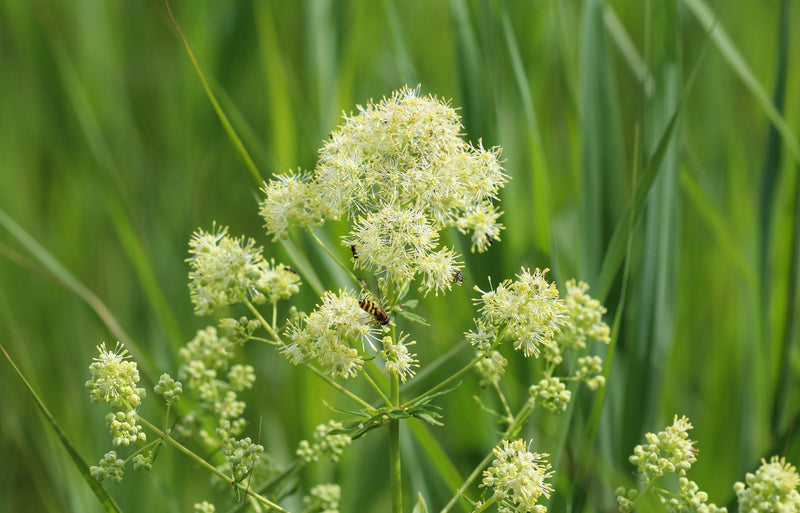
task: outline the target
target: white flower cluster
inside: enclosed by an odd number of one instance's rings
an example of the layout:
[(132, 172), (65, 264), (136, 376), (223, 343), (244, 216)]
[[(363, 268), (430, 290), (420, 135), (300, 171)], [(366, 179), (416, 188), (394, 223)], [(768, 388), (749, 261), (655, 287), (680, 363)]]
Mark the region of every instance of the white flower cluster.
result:
[(356, 266), (373, 270), (387, 283), (394, 283), (401, 289), (419, 275), (423, 277), (420, 290), (442, 292), (450, 289), (462, 267), (453, 248), (439, 247), (438, 232), (451, 226), (471, 235), (473, 251), (484, 251), (498, 237), (502, 227), (498, 220), (500, 215), (493, 203), (507, 179), (499, 162), (500, 150), (472, 146), (461, 138), (462, 127), (457, 113), (448, 103), (431, 96), (421, 96), (416, 89), (404, 88), (378, 103), (358, 108), (358, 114), (343, 117), (345, 122), (324, 142), (315, 171), (311, 174), (297, 173), (276, 176), (264, 188), (265, 197), (260, 212), (266, 221), (267, 232), (276, 238), (283, 237), (292, 224), (309, 228), (328, 220), (347, 219), (353, 222), (353, 230), (342, 241), (357, 253)]
[[(629, 459), (637, 468), (638, 473), (647, 486), (643, 491), (621, 487), (616, 490), (617, 501), (621, 512), (626, 513), (632, 511), (637, 502), (648, 490), (657, 495), (668, 511), (677, 513), (693, 509), (701, 513), (725, 513), (727, 509), (708, 502), (708, 494), (700, 490), (697, 484), (685, 477), (686, 473), (697, 459), (693, 441), (688, 438), (688, 430), (693, 428), (687, 417), (675, 415), (672, 425), (657, 434), (649, 433), (645, 434), (648, 444), (635, 446), (633, 455)], [(653, 484), (657, 479), (669, 474), (678, 476), (679, 489), (677, 493), (670, 493)]]
[(216, 224), (210, 233), (200, 229), (194, 233), (190, 242), (190, 251), (191, 257), (187, 259), (192, 269), (189, 274), (191, 296), (197, 315), (208, 315), (227, 306), (250, 300), (258, 304), (268, 302), (275, 303), (280, 299), (285, 299), (299, 292), (299, 276), (290, 269), (273, 261), (267, 262), (262, 255), (262, 248), (256, 245), (254, 240), (245, 237), (233, 238), (227, 234), (227, 227), (217, 228)]
[(512, 511), (543, 513), (547, 511), (546, 506), (536, 504), (542, 495), (548, 498), (553, 490), (552, 486), (544, 481), (552, 476), (551, 466), (546, 460), (548, 454), (530, 452), (529, 448), (521, 438), (512, 442), (503, 439), (501, 446), (497, 446), (493, 450), (495, 457), (491, 467), (485, 471), (482, 486), (494, 489), (494, 498), (504, 504)]

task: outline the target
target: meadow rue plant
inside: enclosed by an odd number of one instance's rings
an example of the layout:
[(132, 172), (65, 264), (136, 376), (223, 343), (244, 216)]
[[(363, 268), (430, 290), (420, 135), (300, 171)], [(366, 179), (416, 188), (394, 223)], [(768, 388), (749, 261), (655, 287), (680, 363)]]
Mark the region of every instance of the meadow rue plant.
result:
[[(305, 511), (337, 512), (344, 491), (336, 484), (296, 485), (302, 467), (327, 459), (336, 463), (350, 445), (375, 429), (388, 429), (390, 499), (394, 513), (403, 511), (403, 484), (399, 426), (412, 418), (437, 427), (445, 424), (434, 400), (456, 388), (469, 370), (475, 370), (498, 408), (484, 407), (504, 430), (499, 443), (461, 485), (443, 511), (483, 487), (485, 502), (470, 501), (480, 510), (546, 512), (540, 501), (554, 493), (548, 480), (554, 475), (546, 454), (533, 452), (517, 435), (538, 405), (556, 414), (564, 412), (577, 387), (568, 390), (565, 383), (582, 381), (593, 390), (605, 385), (601, 358), (588, 354), (590, 339), (608, 344), (611, 332), (602, 320), (606, 308), (589, 296), (587, 284), (569, 280), (564, 297), (546, 275), (548, 270), (522, 268), (516, 276), (486, 290), (476, 287), (474, 327), (463, 334), (475, 356), (411, 397), (401, 393), (401, 382), (413, 386), (417, 370), (426, 364), (412, 349), (422, 339), (412, 328), (427, 321), (414, 312), (420, 295), (442, 296), (464, 282), (464, 261), (456, 249), (442, 242), (443, 230), (468, 236), (472, 252), (483, 252), (500, 240), (499, 192), (508, 180), (499, 161), (500, 149), (465, 142), (459, 117), (449, 103), (406, 87), (377, 103), (371, 102), (348, 115), (323, 143), (314, 171), (276, 175), (264, 185), (260, 213), (272, 240), (286, 238), (294, 228), (302, 228), (352, 281), (324, 291), (311, 312), (277, 305), (293, 298), (301, 288), (301, 272), (265, 256), (254, 239), (231, 235), (227, 227), (195, 230), (189, 243), (189, 290), (197, 316), (216, 316), (215, 324), (202, 329), (179, 351), (178, 381), (163, 373), (154, 390), (167, 406), (163, 430), (139, 416), (136, 410), (144, 396), (135, 366), (120, 345), (108, 352), (103, 345), (91, 368), (90, 395), (94, 401), (104, 400), (114, 408), (108, 419), (114, 445), (139, 444), (130, 458), (137, 469), (152, 469), (158, 447), (171, 444), (232, 487), (234, 498), (258, 502), (261, 508), (287, 511), (277, 504), (290, 490), (301, 492)], [(354, 406), (335, 410), (344, 417), (318, 425), (310, 440), (300, 440), (292, 462), (276, 466), (248, 426), (243, 392), (255, 387), (256, 371), (244, 358), (241, 346), (254, 343), (270, 344), (291, 363), (314, 374)], [(528, 385), (530, 393), (517, 406), (505, 396), (503, 380), (508, 360), (515, 356), (542, 359), (541, 374)], [(125, 461), (110, 452), (93, 472), (100, 478), (120, 481)], [(328, 248), (314, 232), (330, 220), (344, 229), (339, 248)], [(195, 504), (196, 511), (214, 511), (214, 506), (206, 501)], [(146, 443), (144, 427), (156, 433), (155, 442)], [(265, 489), (271, 493), (272, 500), (256, 491)], [(564, 364), (566, 351), (576, 355)]]

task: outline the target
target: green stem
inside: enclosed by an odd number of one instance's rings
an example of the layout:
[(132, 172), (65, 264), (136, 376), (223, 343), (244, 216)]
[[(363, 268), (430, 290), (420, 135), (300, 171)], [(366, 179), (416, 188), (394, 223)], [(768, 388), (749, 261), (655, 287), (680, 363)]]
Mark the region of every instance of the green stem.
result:
[[(533, 411), (535, 407), (535, 401), (529, 398), (520, 409), (516, 416), (512, 417), (512, 421), (504, 434), (501, 439), (509, 439), (514, 437), (518, 434), (527, 418)], [(493, 455), (493, 449), (478, 465), (466, 479), (462, 485), (440, 513), (446, 513), (455, 503), (478, 476), (483, 469), (490, 461)], [(483, 510), (494, 502), (493, 497), (480, 507), (472, 512), (473, 513)]]
[[(463, 494), (480, 473), (486, 465), (488, 465), (494, 453), (491, 450), (484, 459), (478, 464), (470, 475), (466, 479), (462, 485), (451, 499), (440, 512), (442, 513), (447, 513), (450, 509)], [(493, 497), (484, 505), (483, 505), (481, 510), (493, 503)]]
[(486, 353), (481, 353), (464, 367), (436, 385), (413, 399), (405, 402), (404, 407), (413, 404), (415, 404), (432, 395), (446, 386), (461, 376), (477, 364), (480, 360), (484, 358)]
[(346, 272), (348, 273), (353, 280), (357, 283), (362, 283), (359, 279), (348, 267), (344, 265), (334, 253), (328, 249), (326, 245), (320, 240), (313, 230), (309, 228), (308, 231), (312, 237), (329, 256)]
[(409, 401), (405, 402), (403, 406), (406, 407), (409, 405), (416, 404), (440, 390), (461, 376), (477, 364), (482, 359), (488, 355), (497, 347), (504, 336), (508, 326), (505, 326), (496, 336), (494, 341), (490, 347), (477, 356), (464, 367), (432, 388)]
[[(401, 462), (399, 438), (399, 419), (391, 419), (389, 422), (389, 448), (390, 470), (390, 482), (392, 498), (392, 509), (393, 513), (402, 513), (402, 485)], [(399, 408), (400, 406), (399, 383), (399, 376), (393, 375), (391, 379), (390, 395), (392, 404)]]
[(318, 369), (309, 363), (306, 363), (305, 366), (331, 386), (356, 402), (365, 407), (369, 412), (374, 410), (373, 406), (348, 390)]
[(487, 508), (497, 502), (497, 498), (493, 495), (484, 503), (483, 503), (477, 508), (472, 511), (472, 513), (479, 513), (486, 510)]
[(228, 483), (251, 496), (263, 505), (281, 512), (288, 513), (286, 510), (264, 497), (254, 491), (248, 489), (245, 484), (233, 482), (230, 477), (221, 472), (215, 467), (199, 456), (175, 440), (167, 433), (160, 430), (141, 416), (137, 415), (138, 420), (155, 432), (164, 442), (168, 443), (208, 470), (215, 475), (221, 478), (224, 482)]
[[(250, 301), (244, 298), (243, 302), (247, 307), (257, 318), (262, 325), (269, 333), (273, 337), (277, 343), (273, 345), (283, 345), (283, 342), (277, 332), (273, 329), (272, 325), (268, 323), (260, 313)], [(268, 344), (273, 342), (267, 341)]]
[(366, 368), (364, 368), (362, 374), (368, 382), (375, 390), (387, 406), (393, 406), (392, 400), (386, 396), (384, 392), (378, 384), (374, 380), (371, 376)]

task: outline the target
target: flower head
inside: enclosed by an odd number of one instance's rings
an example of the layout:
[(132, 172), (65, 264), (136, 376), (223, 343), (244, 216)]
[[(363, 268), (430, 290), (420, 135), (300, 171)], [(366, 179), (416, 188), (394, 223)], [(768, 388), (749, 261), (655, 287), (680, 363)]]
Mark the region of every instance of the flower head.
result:
[(696, 460), (696, 451), (693, 441), (688, 438), (688, 430), (693, 428), (688, 418), (684, 416), (679, 418), (675, 415), (673, 424), (657, 434), (647, 433), (645, 436), (649, 444), (636, 446), (630, 460), (637, 468), (638, 472), (649, 479), (659, 476), (665, 473), (673, 473), (683, 476)]
[(455, 227), (463, 233), (472, 232), (472, 250), (484, 251), (500, 234), (499, 214), (493, 203), (507, 179), (499, 162), (500, 150), (472, 146), (461, 138), (462, 127), (457, 113), (448, 103), (431, 96), (421, 96), (417, 89), (404, 88), (380, 102), (359, 106), (357, 114), (344, 116), (344, 123), (331, 133), (319, 153), (319, 160), (313, 173), (278, 176), (265, 185), (261, 213), (265, 219), (268, 233), (280, 238), (292, 223), (308, 227), (326, 220), (349, 219), (353, 224), (352, 230), (343, 240), (344, 244), (355, 248), (362, 257), (355, 262), (402, 288), (418, 276), (422, 277), (421, 291), (435, 293), (448, 291), (462, 265), (453, 249), (439, 246), (438, 233), (444, 228)]
[(102, 481), (107, 479), (118, 484), (122, 482), (124, 471), (124, 460), (117, 458), (117, 455), (115, 451), (108, 451), (103, 457), (97, 466), (90, 466), (90, 472), (93, 477), (99, 481)]
[(378, 329), (372, 316), (359, 305), (359, 301), (350, 290), (341, 290), (338, 294), (328, 291), (323, 295), (322, 302), (311, 314), (302, 316), (288, 325), (288, 335), (291, 342), (282, 348), (283, 354), (294, 364), (304, 363), (310, 360), (316, 360), (325, 371), (332, 376), (338, 375), (346, 378), (356, 376), (365, 359), (356, 347), (364, 347), (364, 342), (371, 342)]
[(191, 296), (197, 315), (208, 315), (219, 309), (251, 299), (258, 304), (268, 300), (273, 303), (299, 292), (297, 274), (284, 266), (265, 261), (262, 254), (262, 248), (256, 245), (254, 240), (245, 237), (235, 238), (227, 235), (227, 227), (218, 228), (215, 224), (210, 233), (200, 229), (194, 233), (189, 245), (191, 257), (187, 259), (192, 269), (189, 274)]
[(739, 506), (741, 512), (787, 513), (800, 511), (800, 494), (797, 489), (800, 484), (800, 478), (795, 467), (786, 461), (784, 457), (773, 456), (768, 462), (762, 458), (762, 465), (753, 473), (746, 473), (745, 482), (737, 482), (734, 486)]
[(145, 389), (136, 386), (139, 380), (139, 375), (137, 364), (129, 359), (129, 355), (123, 344), (117, 342), (113, 350), (107, 350), (104, 341), (98, 348), (99, 354), (90, 365), (91, 378), (85, 384), (90, 390), (90, 397), (93, 402), (105, 401), (114, 408), (126, 411), (138, 407), (146, 393)]
[(494, 495), (500, 500), (515, 506), (509, 508), (516, 511), (543, 513), (548, 509), (544, 506), (536, 504), (542, 495), (548, 498), (553, 490), (552, 486), (544, 481), (552, 476), (551, 466), (546, 460), (548, 454), (530, 452), (522, 438), (509, 443), (506, 439), (502, 441), (502, 446), (498, 446), (493, 449), (495, 457), (491, 467), (485, 471), (482, 486), (494, 489)]
[[(506, 280), (499, 284), (496, 289), (485, 292), (477, 288), (482, 296), (474, 301), (480, 305), (480, 311), (483, 316), (482, 320), (476, 320), (477, 329), (492, 338), (502, 334), (513, 341), (514, 348), (523, 352), (524, 356), (538, 356), (542, 346), (554, 345), (554, 337), (566, 320), (566, 310), (554, 283), (548, 283), (544, 276), (547, 270), (536, 269), (533, 273), (523, 268), (516, 280)], [(466, 335), (469, 341), (485, 340), (487, 336), (481, 336), (477, 333), (470, 332)]]
[(568, 320), (564, 325), (556, 338), (558, 345), (564, 348), (580, 349), (586, 347), (586, 338), (595, 339), (607, 344), (610, 342), (610, 330), (607, 324), (602, 321), (602, 315), (607, 311), (598, 300), (592, 298), (585, 293), (589, 288), (588, 284), (571, 280), (566, 283), (566, 292), (564, 300), (568, 316)]

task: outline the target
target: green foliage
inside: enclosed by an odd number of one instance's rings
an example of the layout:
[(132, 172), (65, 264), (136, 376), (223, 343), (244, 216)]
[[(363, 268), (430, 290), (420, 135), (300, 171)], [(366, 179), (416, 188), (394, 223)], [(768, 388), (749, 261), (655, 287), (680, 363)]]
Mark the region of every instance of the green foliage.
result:
[[(573, 382), (566, 384), (574, 399), (561, 417), (545, 418), (519, 435), (552, 455), (552, 511), (613, 511), (617, 485), (634, 486), (628, 456), (647, 431), (657, 431), (677, 413), (691, 418), (700, 455), (691, 475), (718, 505), (735, 501), (733, 485), (775, 453), (800, 462), (800, 447), (790, 436), (794, 406), (800, 399), (797, 375), (797, 99), (785, 93), (797, 89), (800, 70), (782, 55), (797, 53), (797, 4), (730, 2), (677, 1), (423, 2), (176, 2), (172, 9), (215, 97), (252, 158), (251, 166), (231, 144), (161, 2), (0, 2), (0, 156), (0, 340), (53, 416), (45, 423), (17, 376), (0, 362), (0, 451), (6, 462), (0, 492), (9, 511), (103, 511), (73, 457), (96, 462), (109, 449), (103, 409), (86, 400), (87, 363), (100, 341), (122, 340), (139, 366), (142, 386), (151, 392), (162, 372), (176, 373), (181, 364), (178, 349), (206, 324), (193, 315), (187, 285), (186, 244), (194, 231), (216, 220), (264, 247), (265, 259), (293, 263), (307, 284), (298, 297), (307, 312), (318, 302), (322, 283), (345, 284), (348, 278), (305, 234), (271, 245), (256, 214), (260, 197), (254, 169), (264, 178), (314, 167), (319, 147), (346, 111), (407, 84), (461, 105), (467, 140), (500, 147), (509, 184), (500, 192), (504, 239), (479, 256), (469, 253), (470, 240), (453, 230), (441, 236), (464, 256), (463, 285), (442, 298), (420, 297), (417, 359), (446, 374), (473, 358), (461, 339), (472, 322), (472, 285), (499, 284), (523, 267), (547, 267), (560, 286), (573, 276), (590, 284), (615, 320), (599, 418)], [(400, 435), (410, 495), (406, 507), (439, 512), (466, 476), (491, 450), (503, 428), (475, 416), (480, 407), (501, 409), (477, 375), (465, 374), (458, 388), (401, 412), (407, 425)], [(251, 436), (285, 463), (298, 442), (348, 404), (338, 402), (318, 377), (288, 364), (272, 347), (245, 347), (256, 376), (255, 390), (244, 392)], [(167, 480), (155, 487), (149, 476), (129, 470), (122, 485), (105, 485), (122, 511), (186, 511), (205, 498), (230, 499), (230, 489), (209, 490), (208, 477), (174, 451), (161, 450), (154, 465)], [(341, 511), (389, 511), (386, 439), (369, 432), (340, 458)], [(510, 398), (523, 401), (538, 378), (537, 362), (509, 359)], [(350, 249), (336, 246), (345, 227), (331, 222), (318, 236), (346, 262)], [(433, 371), (423, 370), (401, 390), (406, 398), (422, 392)], [(333, 477), (331, 466), (303, 470), (314, 483)], [(157, 418), (155, 400), (141, 412)], [(54, 418), (72, 448), (49, 425)], [(466, 501), (456, 501), (451, 510), (470, 510)], [(365, 428), (384, 419), (372, 411)]]

